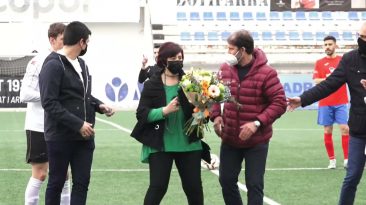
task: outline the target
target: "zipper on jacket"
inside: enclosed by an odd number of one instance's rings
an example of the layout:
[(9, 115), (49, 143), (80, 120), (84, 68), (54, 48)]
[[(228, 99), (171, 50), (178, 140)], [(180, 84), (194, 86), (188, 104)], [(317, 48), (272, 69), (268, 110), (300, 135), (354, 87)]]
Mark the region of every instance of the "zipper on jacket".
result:
[(88, 89), (88, 74), (86, 65), (84, 62), (84, 66), (86, 78), (86, 87), (85, 87), (83, 82), (82, 82), (84, 94), (84, 100), (83, 98), (84, 106), (84, 121), (86, 121), (86, 94), (87, 90), (85, 89)]

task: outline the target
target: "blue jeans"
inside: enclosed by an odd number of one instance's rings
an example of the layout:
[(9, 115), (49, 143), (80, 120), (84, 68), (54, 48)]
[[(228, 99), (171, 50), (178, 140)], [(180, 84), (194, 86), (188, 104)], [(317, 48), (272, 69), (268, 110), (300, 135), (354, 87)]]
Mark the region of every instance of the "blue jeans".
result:
[(354, 203), (355, 195), (357, 190), (357, 186), (361, 179), (363, 172), (365, 164), (365, 160), (366, 158), (365, 154), (366, 138), (361, 138), (350, 136), (349, 143), (349, 147), (348, 166), (346, 175), (344, 179), (342, 187), (340, 196), (339, 205), (351, 205)]
[(219, 180), (222, 188), (222, 192), (225, 204), (230, 205), (241, 205), (243, 204), (237, 184), (239, 175), (242, 167), (243, 160), (245, 160), (245, 180), (246, 186), (248, 190), (247, 196), (248, 200), (248, 205), (259, 205), (263, 204), (263, 200), (264, 192), (263, 194), (264, 184), (264, 177), (266, 162), (269, 145), (268, 143), (264, 144), (260, 144), (250, 148), (238, 148), (222, 143), (221, 146), (220, 155)]
[(90, 173), (92, 164), (94, 148), (95, 148), (94, 140), (90, 140), (86, 141), (47, 141), (47, 146), (49, 162), (49, 177), (46, 192), (46, 205), (59, 205), (62, 189), (64, 185), (69, 164), (71, 168), (72, 184), (71, 198), (70, 205), (85, 205), (86, 203), (87, 193), (90, 180)]

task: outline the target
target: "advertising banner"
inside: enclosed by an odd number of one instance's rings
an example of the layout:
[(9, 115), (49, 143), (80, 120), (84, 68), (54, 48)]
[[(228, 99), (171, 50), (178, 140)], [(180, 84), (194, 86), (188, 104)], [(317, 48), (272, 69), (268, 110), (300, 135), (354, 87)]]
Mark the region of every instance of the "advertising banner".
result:
[(19, 94), (21, 85), (22, 77), (20, 76), (8, 77), (0, 76), (0, 107), (3, 108), (13, 108), (26, 107), (26, 103), (21, 103), (20, 100)]
[(366, 1), (364, 0), (271, 0), (270, 9), (272, 11), (294, 11), (298, 10), (307, 11), (366, 11)]

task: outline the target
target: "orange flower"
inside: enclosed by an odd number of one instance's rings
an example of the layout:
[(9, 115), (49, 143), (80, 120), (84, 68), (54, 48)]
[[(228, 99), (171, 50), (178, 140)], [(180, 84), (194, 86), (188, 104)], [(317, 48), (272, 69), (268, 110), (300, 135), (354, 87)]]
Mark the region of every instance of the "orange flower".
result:
[(206, 108), (204, 111), (204, 115), (206, 119), (209, 115), (209, 110)]
[(193, 110), (194, 113), (196, 113), (200, 111), (198, 107), (195, 107)]
[(201, 80), (201, 85), (203, 90), (207, 90), (209, 86), (209, 82), (204, 80), (202, 82)]

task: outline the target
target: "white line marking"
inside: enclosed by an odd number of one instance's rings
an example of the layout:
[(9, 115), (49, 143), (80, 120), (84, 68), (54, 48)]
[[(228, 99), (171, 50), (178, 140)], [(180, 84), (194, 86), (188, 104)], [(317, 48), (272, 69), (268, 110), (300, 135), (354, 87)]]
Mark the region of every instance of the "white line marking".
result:
[[(98, 118), (95, 119), (97, 120), (104, 123), (108, 124), (118, 129), (120, 129), (130, 134), (132, 131), (128, 129), (118, 125), (112, 122)], [(265, 202), (270, 205), (280, 205), (280, 204), (269, 198), (265, 196), (263, 198), (264, 202)], [(248, 191), (245, 185), (238, 182), (238, 184), (239, 188), (245, 192), (249, 192)], [(219, 171), (217, 170), (211, 170), (211, 172), (218, 176), (219, 176)]]

